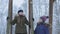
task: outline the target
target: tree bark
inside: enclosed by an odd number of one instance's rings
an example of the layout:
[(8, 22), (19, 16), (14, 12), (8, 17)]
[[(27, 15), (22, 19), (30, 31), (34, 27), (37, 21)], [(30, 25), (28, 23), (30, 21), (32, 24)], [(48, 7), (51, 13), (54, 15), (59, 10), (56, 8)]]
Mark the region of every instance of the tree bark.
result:
[(9, 18), (7, 22), (8, 22), (7, 25), (7, 33), (5, 34), (12, 34), (12, 27), (11, 23), (12, 19), (12, 1), (14, 0), (9, 0), (9, 4), (8, 11), (8, 16)]
[(49, 0), (49, 17), (50, 29), (50, 34), (52, 34), (52, 26), (53, 14), (53, 0)]
[(29, 32), (31, 33), (29, 34), (34, 34), (34, 30), (33, 23), (32, 17), (33, 19), (33, 1), (31, 0), (29, 0), (29, 22), (31, 26), (31, 28)]

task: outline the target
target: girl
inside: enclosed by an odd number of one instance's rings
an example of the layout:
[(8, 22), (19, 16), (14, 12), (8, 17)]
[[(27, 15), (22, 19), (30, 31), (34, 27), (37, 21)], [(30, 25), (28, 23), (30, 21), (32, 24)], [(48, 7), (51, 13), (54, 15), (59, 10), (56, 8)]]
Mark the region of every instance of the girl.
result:
[(40, 16), (39, 22), (38, 20), (37, 26), (34, 32), (34, 34), (49, 34), (49, 24), (46, 24), (45, 22), (48, 17), (49, 16), (42, 16), (41, 18)]

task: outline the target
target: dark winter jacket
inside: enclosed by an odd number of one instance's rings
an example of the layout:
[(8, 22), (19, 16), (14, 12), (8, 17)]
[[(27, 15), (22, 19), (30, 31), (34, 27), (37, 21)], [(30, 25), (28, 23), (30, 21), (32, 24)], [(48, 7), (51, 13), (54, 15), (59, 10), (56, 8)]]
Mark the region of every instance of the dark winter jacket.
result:
[(49, 26), (48, 25), (44, 23), (39, 23), (41, 24), (37, 24), (37, 26), (34, 32), (34, 34), (49, 34)]

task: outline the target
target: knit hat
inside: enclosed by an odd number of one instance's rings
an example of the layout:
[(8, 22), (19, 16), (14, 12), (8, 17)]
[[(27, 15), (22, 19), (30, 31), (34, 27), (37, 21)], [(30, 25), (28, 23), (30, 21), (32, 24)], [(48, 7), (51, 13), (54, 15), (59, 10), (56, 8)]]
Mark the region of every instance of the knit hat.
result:
[(19, 10), (18, 13), (21, 12), (23, 12), (23, 10)]
[(46, 19), (50, 18), (47, 16), (41, 16), (43, 17), (39, 17), (44, 21), (46, 21)]

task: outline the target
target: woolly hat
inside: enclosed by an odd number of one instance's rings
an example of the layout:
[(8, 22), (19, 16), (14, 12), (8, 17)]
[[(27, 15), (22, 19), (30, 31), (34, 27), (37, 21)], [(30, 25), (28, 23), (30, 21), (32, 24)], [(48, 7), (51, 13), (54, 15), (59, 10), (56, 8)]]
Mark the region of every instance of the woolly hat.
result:
[(19, 10), (18, 13), (21, 12), (23, 12), (23, 10)]
[(41, 16), (43, 17), (39, 17), (44, 21), (46, 21), (46, 19), (50, 18), (47, 16)]

